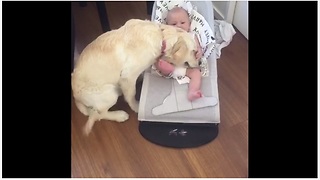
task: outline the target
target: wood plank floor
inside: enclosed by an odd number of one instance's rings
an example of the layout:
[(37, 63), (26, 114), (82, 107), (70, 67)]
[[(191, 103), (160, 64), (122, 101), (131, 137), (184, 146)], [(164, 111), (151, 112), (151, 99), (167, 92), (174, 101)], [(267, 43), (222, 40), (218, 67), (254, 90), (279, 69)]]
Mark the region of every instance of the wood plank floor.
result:
[[(95, 124), (89, 137), (82, 136), (82, 129), (88, 118), (79, 112), (72, 100), (72, 177), (92, 177), (96, 178), (101, 177), (130, 177), (134, 178), (153, 177), (165, 178), (192, 177), (248, 177), (248, 46), (248, 41), (237, 31), (230, 45), (226, 47), (222, 50), (222, 55), (218, 62), (218, 81), (221, 117), (220, 131), (218, 136), (215, 140), (208, 144), (197, 148), (185, 149), (175, 149), (162, 147), (151, 143), (146, 140), (139, 134), (138, 125), (137, 114), (133, 112), (121, 97), (112, 109), (122, 109), (130, 114), (130, 119), (124, 123), (118, 123), (110, 121), (101, 120)], [(76, 46), (79, 52), (90, 42), (102, 33), (102, 29), (100, 25), (98, 13), (94, 2), (89, 2), (86, 7), (80, 7), (78, 3), (73, 2), (72, 7), (75, 20), (76, 36)], [(148, 19), (145, 2), (105, 2), (108, 13), (110, 25), (112, 29), (118, 28), (128, 19), (133, 18)]]

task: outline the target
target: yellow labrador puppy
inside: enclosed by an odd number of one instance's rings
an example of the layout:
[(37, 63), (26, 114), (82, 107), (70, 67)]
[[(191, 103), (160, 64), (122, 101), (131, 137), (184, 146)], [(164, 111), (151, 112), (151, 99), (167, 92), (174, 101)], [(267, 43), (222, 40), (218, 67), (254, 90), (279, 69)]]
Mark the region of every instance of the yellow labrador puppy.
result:
[(104, 33), (87, 46), (80, 55), (76, 65), (72, 74), (72, 87), (75, 103), (80, 112), (89, 117), (84, 129), (85, 135), (89, 134), (95, 121), (103, 119), (121, 122), (128, 120), (128, 114), (124, 111), (120, 110), (114, 111), (108, 111), (117, 101), (118, 97), (123, 93), (125, 99), (133, 111), (138, 112), (138, 103), (135, 99), (135, 84), (138, 77), (141, 73), (152, 65), (163, 54), (172, 63), (181, 66), (188, 63), (190, 67), (198, 67), (198, 62), (195, 58), (196, 45), (192, 36), (180, 29), (170, 26), (162, 25), (146, 20), (133, 19), (126, 22), (123, 26), (118, 29)]

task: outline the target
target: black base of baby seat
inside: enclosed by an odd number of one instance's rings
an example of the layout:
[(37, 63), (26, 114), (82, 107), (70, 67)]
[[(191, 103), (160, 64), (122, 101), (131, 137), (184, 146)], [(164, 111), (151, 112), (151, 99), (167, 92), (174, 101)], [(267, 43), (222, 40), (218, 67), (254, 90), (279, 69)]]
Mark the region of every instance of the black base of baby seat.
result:
[(207, 144), (216, 138), (218, 134), (218, 125), (220, 124), (214, 123), (177, 123), (159, 122), (139, 121), (139, 130), (142, 136), (149, 141), (158, 145), (169, 147), (178, 148), (191, 148), (196, 147)]

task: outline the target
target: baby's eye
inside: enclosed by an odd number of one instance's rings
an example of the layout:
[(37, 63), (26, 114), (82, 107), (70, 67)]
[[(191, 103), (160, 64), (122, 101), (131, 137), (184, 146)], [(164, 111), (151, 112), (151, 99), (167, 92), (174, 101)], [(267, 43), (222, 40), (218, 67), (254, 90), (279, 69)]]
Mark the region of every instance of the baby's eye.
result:
[(181, 24), (184, 24), (186, 22), (181, 22)]

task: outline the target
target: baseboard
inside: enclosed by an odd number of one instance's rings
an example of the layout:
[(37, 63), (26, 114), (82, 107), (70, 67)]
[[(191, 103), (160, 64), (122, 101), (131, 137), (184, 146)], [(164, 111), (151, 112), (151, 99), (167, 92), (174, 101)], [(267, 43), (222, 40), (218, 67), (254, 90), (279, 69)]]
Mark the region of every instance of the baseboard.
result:
[(222, 16), (218, 11), (219, 10), (214, 9), (214, 15), (215, 19), (220, 20), (224, 20), (223, 14)]
[(223, 13), (222, 10), (224, 9), (221, 9), (212, 2), (213, 10), (214, 10), (214, 14), (218, 20), (223, 20), (229, 23), (232, 23), (233, 21), (233, 17), (235, 9), (236, 3), (236, 1), (229, 1), (227, 2), (226, 0), (226, 12)]
[(215, 19), (220, 20), (224, 20), (225, 19), (221, 12), (213, 5), (214, 15)]

